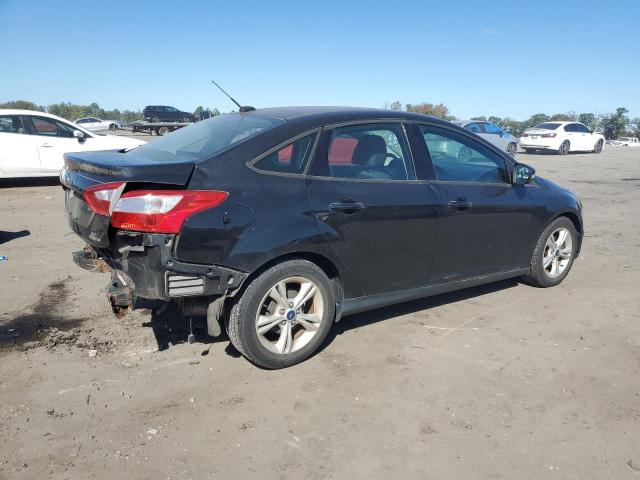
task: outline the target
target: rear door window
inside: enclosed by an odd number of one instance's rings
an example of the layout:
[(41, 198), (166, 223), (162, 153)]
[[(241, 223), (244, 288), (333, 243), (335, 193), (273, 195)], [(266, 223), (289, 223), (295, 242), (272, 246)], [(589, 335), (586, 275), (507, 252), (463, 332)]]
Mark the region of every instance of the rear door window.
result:
[(437, 181), (475, 183), (509, 183), (509, 172), (503, 158), (474, 140), (454, 131), (436, 127), (421, 125), (421, 130), (430, 156)]
[(252, 164), (253, 168), (266, 172), (280, 173), (299, 174), (303, 173), (310, 157), (317, 134), (313, 133), (296, 140), (261, 157)]
[(2, 115), (0, 118), (0, 133), (13, 133), (22, 134), (26, 132), (21, 119), (19, 115)]
[(412, 180), (416, 178), (402, 124), (368, 124), (366, 125), (355, 125), (335, 128), (332, 133), (326, 158), (317, 159), (321, 163), (316, 170), (319, 175), (337, 178), (346, 178), (362, 180)]
[(480, 123), (472, 123), (467, 125), (466, 124), (465, 128), (470, 131), (476, 133), (483, 133), (483, 131), (482, 127)]
[(484, 126), (485, 133), (490, 134), (501, 135), (502, 131), (499, 127), (493, 124), (489, 123), (485, 123)]

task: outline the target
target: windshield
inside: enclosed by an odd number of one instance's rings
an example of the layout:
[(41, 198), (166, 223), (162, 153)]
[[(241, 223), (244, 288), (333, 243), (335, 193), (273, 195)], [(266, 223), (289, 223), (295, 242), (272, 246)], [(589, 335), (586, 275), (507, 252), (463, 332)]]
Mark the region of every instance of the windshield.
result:
[(167, 162), (179, 160), (202, 160), (210, 157), (240, 142), (285, 123), (284, 120), (245, 114), (225, 114), (192, 124), (163, 137), (143, 145), (133, 150), (136, 154), (142, 154), (151, 161)]
[(559, 123), (542, 123), (540, 124), (539, 124), (532, 128), (551, 130), (554, 130), (558, 128), (560, 125)]

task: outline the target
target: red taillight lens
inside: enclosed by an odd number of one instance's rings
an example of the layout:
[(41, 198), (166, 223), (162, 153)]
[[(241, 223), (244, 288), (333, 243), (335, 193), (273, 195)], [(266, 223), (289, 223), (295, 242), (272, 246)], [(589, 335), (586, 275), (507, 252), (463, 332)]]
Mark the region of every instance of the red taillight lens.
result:
[(547, 134), (542, 134), (541, 137), (546, 138), (552, 138), (557, 136), (557, 133), (545, 133)]
[(111, 219), (111, 225), (120, 229), (155, 233), (179, 233), (185, 220), (193, 214), (219, 205), (225, 201), (228, 196), (228, 192), (216, 191), (162, 190), (139, 190), (128, 192), (122, 195), (113, 211)]
[(110, 210), (111, 202), (117, 192), (123, 188), (125, 184), (122, 182), (101, 184), (87, 188), (83, 193), (83, 197), (93, 211), (99, 215), (108, 216), (110, 215)]

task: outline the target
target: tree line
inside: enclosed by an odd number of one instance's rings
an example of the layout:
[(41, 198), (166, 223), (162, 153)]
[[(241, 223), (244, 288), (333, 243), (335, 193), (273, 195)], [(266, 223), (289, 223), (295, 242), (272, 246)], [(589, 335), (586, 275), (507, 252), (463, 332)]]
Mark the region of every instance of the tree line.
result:
[[(614, 139), (624, 135), (640, 137), (640, 118), (630, 119), (627, 114), (629, 110), (620, 106), (616, 111), (608, 114), (580, 113), (571, 112), (548, 115), (543, 113), (538, 113), (523, 121), (516, 120), (509, 117), (485, 116), (477, 116), (470, 119), (488, 121), (501, 127), (518, 138), (526, 129), (547, 121), (577, 121), (583, 123), (592, 130), (602, 132), (607, 139)], [(79, 105), (66, 102), (57, 103), (46, 106), (41, 106), (29, 101), (17, 100), (0, 104), (0, 108), (13, 109), (23, 109), (47, 112), (73, 121), (83, 117), (95, 117), (107, 120), (117, 120), (125, 122), (132, 122), (143, 118), (141, 111), (112, 109), (107, 111), (94, 102), (89, 105)], [(384, 104), (384, 108), (399, 111), (415, 112), (430, 115), (448, 120), (454, 120), (455, 118), (444, 103), (435, 104), (424, 102), (416, 104), (403, 104), (399, 101)], [(220, 115), (219, 109), (199, 106), (194, 111), (194, 117), (199, 118)]]
[[(478, 116), (470, 118), (470, 120), (488, 121), (501, 127), (516, 137), (520, 137), (524, 131), (538, 124), (549, 121), (576, 121), (582, 123), (594, 131), (602, 132), (606, 139), (615, 139), (621, 136), (637, 136), (640, 140), (640, 118), (630, 119), (627, 114), (628, 110), (623, 107), (619, 107), (613, 113), (597, 115), (593, 113), (582, 113), (578, 114), (574, 112), (558, 113), (550, 115), (542, 113), (535, 114), (523, 121), (516, 120), (509, 117), (502, 118), (495, 116)], [(454, 120), (455, 118), (443, 103), (435, 104), (424, 102), (417, 104), (403, 104), (398, 101), (384, 104), (384, 108), (399, 111), (405, 111), (425, 114), (448, 120)]]
[[(116, 109), (110, 110), (106, 110), (102, 108), (95, 102), (88, 105), (80, 105), (67, 102), (56, 103), (46, 106), (38, 105), (32, 102), (23, 100), (4, 102), (0, 104), (0, 108), (9, 109), (22, 109), (46, 112), (53, 114), (72, 121), (85, 117), (96, 117), (105, 120), (118, 120), (124, 122), (130, 122), (143, 119), (142, 111), (138, 110), (122, 110)], [(194, 115), (198, 118), (220, 115), (218, 108), (209, 109), (199, 105), (194, 111)]]

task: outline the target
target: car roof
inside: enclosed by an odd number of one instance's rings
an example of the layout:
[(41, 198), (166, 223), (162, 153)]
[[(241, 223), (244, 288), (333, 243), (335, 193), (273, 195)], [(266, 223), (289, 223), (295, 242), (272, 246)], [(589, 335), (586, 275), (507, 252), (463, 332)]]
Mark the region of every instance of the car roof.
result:
[(360, 107), (317, 106), (295, 106), (291, 107), (277, 107), (257, 109), (246, 113), (242, 113), (242, 115), (256, 115), (285, 120), (291, 125), (299, 123), (313, 125), (311, 124), (322, 125), (344, 122), (373, 119), (401, 119), (417, 121), (423, 121), (427, 120), (439, 123), (450, 123), (441, 119), (417, 113), (372, 108)]

